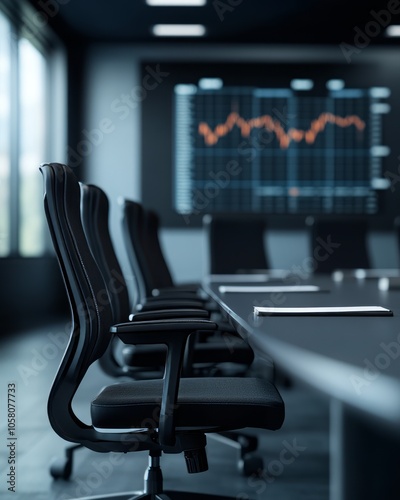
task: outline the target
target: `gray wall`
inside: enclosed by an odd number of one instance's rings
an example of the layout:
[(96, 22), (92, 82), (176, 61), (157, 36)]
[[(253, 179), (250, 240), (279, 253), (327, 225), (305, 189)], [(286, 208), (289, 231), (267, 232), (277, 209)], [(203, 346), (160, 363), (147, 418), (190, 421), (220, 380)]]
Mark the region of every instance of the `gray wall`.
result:
[[(84, 158), (86, 181), (98, 184), (108, 193), (111, 201), (111, 230), (124, 270), (128, 272), (120, 228), (120, 213), (118, 202), (119, 197), (127, 197), (140, 201), (140, 143), (140, 100), (133, 102), (128, 114), (115, 111), (125, 95), (129, 94), (133, 88), (140, 85), (140, 60), (151, 60), (162, 63), (173, 55), (174, 60), (271, 61), (297, 60), (301, 58), (305, 61), (320, 60), (336, 62), (343, 62), (343, 57), (337, 47), (325, 48), (300, 49), (253, 47), (231, 47), (229, 51), (223, 48), (210, 47), (195, 50), (190, 47), (157, 46), (147, 47), (96, 44), (89, 48), (84, 87), (84, 100), (83, 119), (85, 134), (91, 136), (94, 144), (90, 153)], [(164, 229), (161, 236), (167, 259), (177, 281), (199, 281), (207, 271), (208, 265), (205, 237), (201, 229)], [(287, 269), (301, 265), (308, 255), (308, 247), (305, 231), (282, 231), (274, 230), (269, 233), (266, 242), (272, 264), (274, 268)], [(372, 233), (369, 242), (375, 267), (384, 268), (398, 267), (397, 246), (393, 235), (386, 232)]]

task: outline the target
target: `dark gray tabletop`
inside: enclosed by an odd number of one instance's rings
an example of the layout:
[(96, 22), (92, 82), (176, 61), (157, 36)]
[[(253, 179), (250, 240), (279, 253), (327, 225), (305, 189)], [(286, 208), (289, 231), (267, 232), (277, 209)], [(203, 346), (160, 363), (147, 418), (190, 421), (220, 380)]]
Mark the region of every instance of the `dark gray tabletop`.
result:
[[(244, 276), (242, 282), (235, 282), (215, 276), (204, 282), (204, 290), (216, 300), (259, 356), (267, 355), (272, 357), (275, 363), (293, 376), (326, 394), (395, 426), (400, 430), (400, 290), (380, 291), (377, 279), (365, 279), (347, 278), (340, 282), (333, 281), (330, 277), (316, 276), (306, 279), (280, 278), (267, 282), (253, 279), (246, 284), (253, 286), (271, 285), (314, 284), (319, 286), (322, 291), (306, 293), (243, 293), (221, 293), (220, 285), (246, 285)], [(281, 307), (332, 306), (354, 306), (373, 305), (387, 307), (393, 311), (393, 316), (384, 317), (364, 316), (341, 317), (337, 316), (312, 317), (284, 316), (270, 316), (256, 317), (253, 312), (254, 305)]]

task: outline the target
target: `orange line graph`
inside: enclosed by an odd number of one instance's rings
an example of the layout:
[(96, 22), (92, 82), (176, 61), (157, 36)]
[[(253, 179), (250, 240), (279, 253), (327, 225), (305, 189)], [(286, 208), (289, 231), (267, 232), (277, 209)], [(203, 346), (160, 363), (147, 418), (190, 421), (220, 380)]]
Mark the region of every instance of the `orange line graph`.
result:
[(198, 131), (200, 135), (204, 136), (204, 141), (207, 146), (214, 146), (220, 138), (228, 134), (236, 126), (239, 128), (243, 137), (248, 137), (253, 128), (264, 128), (275, 134), (281, 148), (287, 149), (292, 141), (299, 142), (303, 140), (308, 144), (313, 144), (318, 136), (325, 128), (329, 122), (343, 128), (353, 125), (361, 132), (367, 124), (357, 115), (349, 115), (344, 117), (338, 116), (328, 112), (323, 112), (316, 119), (311, 122), (309, 129), (305, 130), (293, 128), (289, 128), (286, 132), (279, 121), (269, 115), (265, 115), (247, 120), (242, 117), (236, 112), (231, 112), (224, 123), (220, 123), (213, 129), (205, 122), (199, 122)]

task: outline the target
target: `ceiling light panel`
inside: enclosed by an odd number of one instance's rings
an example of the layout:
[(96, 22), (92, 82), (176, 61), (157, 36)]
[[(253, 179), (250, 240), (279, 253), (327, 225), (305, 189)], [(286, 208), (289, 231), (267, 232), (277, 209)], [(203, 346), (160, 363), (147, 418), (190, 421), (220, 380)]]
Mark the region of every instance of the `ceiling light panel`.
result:
[(206, 5), (206, 0), (146, 0), (147, 5), (152, 6), (156, 6), (167, 7), (171, 6), (192, 7), (198, 7)]
[(200, 37), (205, 35), (206, 31), (205, 26), (200, 24), (157, 24), (152, 27), (152, 31), (153, 35), (160, 37)]

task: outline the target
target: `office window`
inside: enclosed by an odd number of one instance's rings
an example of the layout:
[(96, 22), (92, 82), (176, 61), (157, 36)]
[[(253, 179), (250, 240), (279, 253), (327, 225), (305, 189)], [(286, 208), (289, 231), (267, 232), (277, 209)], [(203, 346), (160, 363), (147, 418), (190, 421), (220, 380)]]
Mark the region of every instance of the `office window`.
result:
[(19, 129), (20, 133), (19, 142), (19, 254), (26, 256), (33, 256), (42, 254), (45, 250), (45, 239), (42, 194), (43, 189), (41, 177), (38, 173), (38, 166), (46, 157), (46, 59), (27, 39), (23, 38), (19, 41), (19, 108), (20, 112)]
[[(54, 103), (56, 96), (59, 101), (61, 96), (54, 89), (52, 82), (56, 77), (59, 82), (57, 51), (55, 42), (47, 43), (42, 33), (29, 24), (29, 16), (17, 16), (13, 10), (10, 15), (0, 10), (0, 257), (14, 256), (31, 257), (41, 256), (51, 249), (43, 209), (43, 190), (42, 179), (38, 168), (41, 163), (58, 158), (63, 161), (58, 152), (54, 151), (54, 142), (60, 143), (60, 138), (54, 139), (57, 134), (57, 125), (50, 128), (49, 122), (54, 116), (54, 109), (59, 108), (59, 103)], [(62, 112), (58, 117), (57, 122), (61, 122), (63, 118)]]
[(9, 236), (10, 228), (10, 142), (10, 102), (9, 98), (10, 94), (10, 75), (11, 71), (10, 66), (11, 59), (10, 46), (9, 42), (11, 37), (10, 26), (4, 15), (0, 11), (0, 257), (8, 255), (10, 251), (10, 240)]

